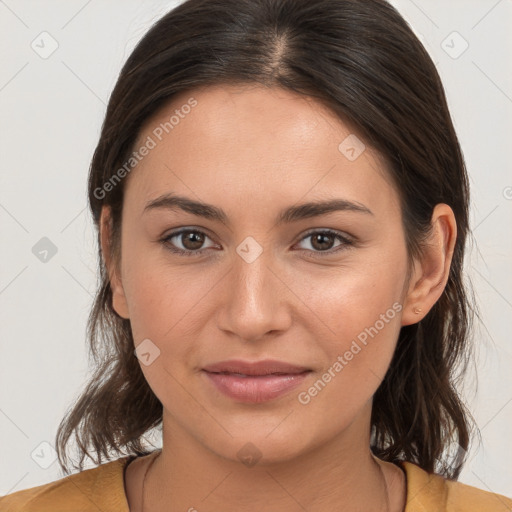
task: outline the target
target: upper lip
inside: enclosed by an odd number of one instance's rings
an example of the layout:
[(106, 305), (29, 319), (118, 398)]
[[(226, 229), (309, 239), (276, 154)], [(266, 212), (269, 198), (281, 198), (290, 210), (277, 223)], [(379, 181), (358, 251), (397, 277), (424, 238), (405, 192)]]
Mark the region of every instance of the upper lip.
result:
[(298, 374), (307, 371), (311, 371), (308, 368), (281, 361), (268, 359), (270, 360), (251, 361), (233, 360), (223, 361), (205, 366), (202, 370), (212, 373), (234, 373), (257, 376), (275, 374)]

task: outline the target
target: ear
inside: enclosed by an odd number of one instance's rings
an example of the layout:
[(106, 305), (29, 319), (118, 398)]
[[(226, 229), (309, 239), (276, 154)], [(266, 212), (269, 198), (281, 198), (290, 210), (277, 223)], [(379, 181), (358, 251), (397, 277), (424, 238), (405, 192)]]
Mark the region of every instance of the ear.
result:
[(410, 325), (418, 322), (425, 317), (444, 291), (448, 279), (457, 233), (456, 219), (452, 210), (447, 204), (441, 203), (436, 205), (433, 211), (431, 222), (432, 229), (429, 238), (425, 242), (421, 257), (415, 261), (404, 305), (402, 319), (402, 325)]
[(100, 220), (100, 235), (102, 254), (109, 277), (110, 285), (112, 292), (112, 306), (115, 312), (123, 318), (128, 319), (129, 317), (127, 302), (121, 280), (120, 258), (116, 262), (111, 249), (112, 245), (112, 227), (111, 208), (103, 205)]

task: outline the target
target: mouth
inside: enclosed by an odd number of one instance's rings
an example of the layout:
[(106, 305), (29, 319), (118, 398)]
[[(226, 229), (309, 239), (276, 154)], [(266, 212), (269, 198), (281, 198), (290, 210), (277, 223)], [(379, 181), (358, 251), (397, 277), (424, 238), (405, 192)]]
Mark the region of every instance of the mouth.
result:
[(236, 401), (250, 403), (259, 403), (268, 401), (282, 396), (301, 384), (312, 370), (308, 368), (276, 360), (267, 360), (252, 362), (237, 360), (232, 360), (213, 364), (203, 367), (202, 372), (217, 391)]

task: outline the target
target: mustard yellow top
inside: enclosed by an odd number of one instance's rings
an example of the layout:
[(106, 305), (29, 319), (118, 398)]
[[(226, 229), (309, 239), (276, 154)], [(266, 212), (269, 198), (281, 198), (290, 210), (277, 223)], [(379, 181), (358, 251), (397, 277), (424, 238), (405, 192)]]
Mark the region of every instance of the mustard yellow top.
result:
[[(15, 492), (0, 498), (0, 512), (99, 512), (129, 512), (124, 485), (124, 471), (127, 465), (135, 457), (127, 456), (69, 476), (51, 483)], [(429, 474), (415, 464), (404, 462), (400, 464), (406, 473), (407, 489), (407, 500), (405, 512), (512, 512), (512, 500), (503, 496), (482, 490), (457, 482), (450, 481), (438, 475)]]

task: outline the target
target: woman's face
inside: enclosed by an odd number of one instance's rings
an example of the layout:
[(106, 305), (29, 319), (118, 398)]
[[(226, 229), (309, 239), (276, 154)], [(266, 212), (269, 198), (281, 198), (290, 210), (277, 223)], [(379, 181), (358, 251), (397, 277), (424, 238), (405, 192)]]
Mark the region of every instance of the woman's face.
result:
[[(143, 373), (164, 408), (164, 428), (176, 439), (186, 439), (228, 459), (263, 457), (259, 463), (290, 459), (332, 441), (347, 443), (368, 442), (371, 399), (387, 371), (403, 320), (402, 306), (406, 298), (407, 255), (398, 196), (377, 154), (358, 139), (345, 124), (314, 100), (276, 88), (223, 86), (200, 89), (177, 97), (144, 125), (135, 148), (141, 160), (127, 178), (122, 219), (120, 279), (112, 281), (115, 310), (131, 323)], [(278, 361), (294, 368), (266, 364), (248, 369), (238, 363)]]

